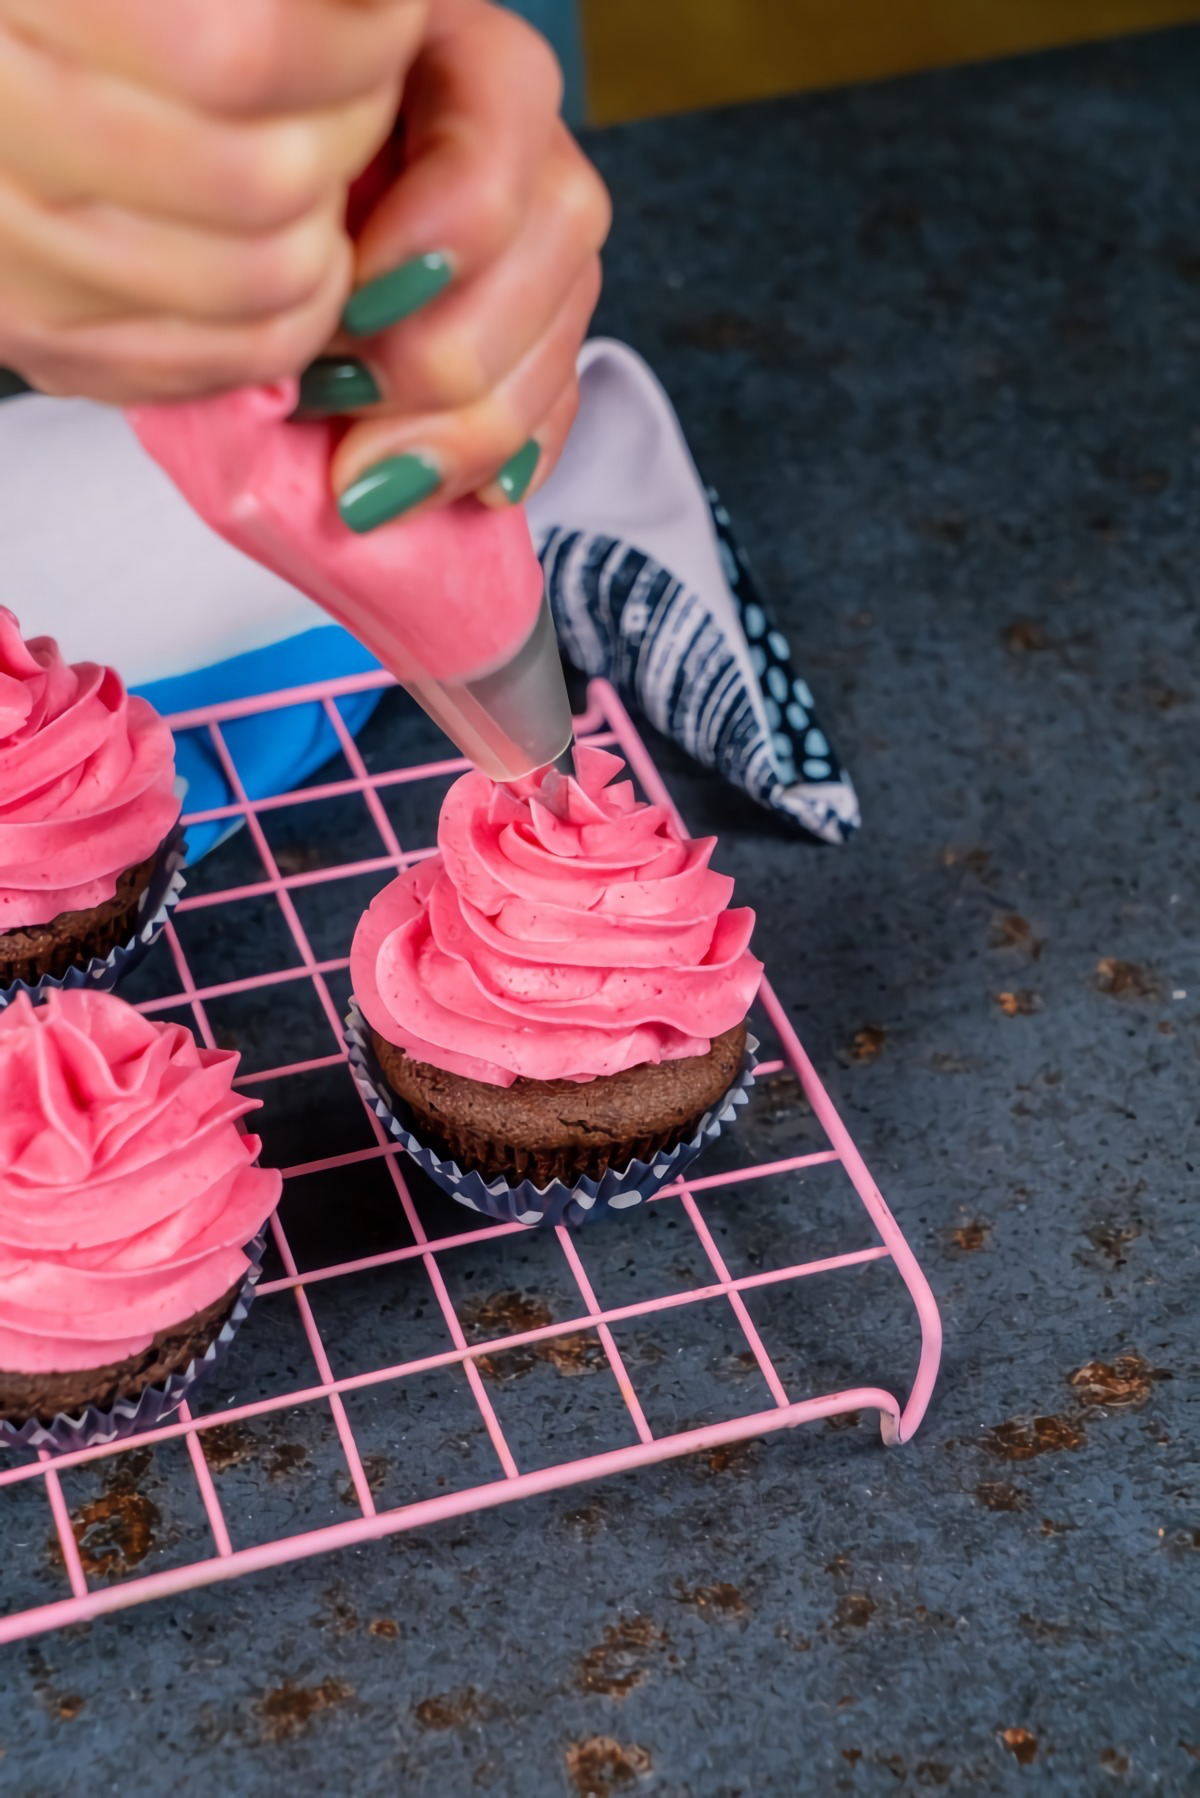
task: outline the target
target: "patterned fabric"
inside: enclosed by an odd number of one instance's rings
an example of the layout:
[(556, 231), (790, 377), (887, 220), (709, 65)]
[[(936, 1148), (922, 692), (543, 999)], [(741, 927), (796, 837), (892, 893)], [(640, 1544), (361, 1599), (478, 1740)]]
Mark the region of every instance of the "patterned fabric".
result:
[(706, 490), (726, 581), (747, 642), (735, 646), (714, 610), (644, 551), (610, 536), (552, 529), (543, 535), (540, 550), (560, 644), (567, 658), (585, 675), (605, 677), (663, 733), (770, 809), (783, 813), (814, 839), (843, 843), (859, 826), (857, 795), (817, 718), (810, 689), (794, 670), (790, 648), (756, 589), (723, 507), (712, 488)]

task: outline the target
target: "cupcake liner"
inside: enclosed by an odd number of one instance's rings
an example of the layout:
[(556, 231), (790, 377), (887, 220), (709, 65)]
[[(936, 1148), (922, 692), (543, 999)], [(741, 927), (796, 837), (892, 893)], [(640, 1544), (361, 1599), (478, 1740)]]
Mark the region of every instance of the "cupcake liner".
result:
[(111, 991), (146, 955), (162, 931), (184, 888), (186, 876), (185, 870), (187, 843), (183, 827), (177, 823), (165, 840), (150, 881), (139, 901), (137, 933), (125, 944), (117, 947), (104, 958), (96, 957), (85, 965), (73, 966), (60, 976), (45, 974), (35, 984), (19, 979), (0, 987), (0, 1012), (22, 992), (36, 1003), (49, 991), (82, 988)]
[(716, 1138), (746, 1100), (756, 1074), (758, 1041), (749, 1035), (737, 1079), (719, 1102), (705, 1114), (692, 1136), (668, 1152), (656, 1154), (649, 1163), (634, 1159), (624, 1169), (609, 1168), (599, 1180), (582, 1175), (572, 1186), (557, 1179), (540, 1188), (527, 1180), (514, 1185), (501, 1178), (488, 1181), (477, 1171), (464, 1172), (455, 1161), (442, 1158), (415, 1136), (398, 1113), (401, 1103), (388, 1084), (373, 1049), (368, 1027), (354, 1000), (344, 1026), (352, 1071), (361, 1093), (379, 1119), (418, 1165), (448, 1194), (463, 1205), (496, 1220), (531, 1225), (582, 1225), (644, 1203), (680, 1174)]
[(90, 1404), (77, 1414), (59, 1413), (48, 1425), (35, 1417), (19, 1425), (0, 1419), (0, 1445), (63, 1453), (122, 1440), (166, 1422), (198, 1383), (220, 1362), (247, 1314), (261, 1270), (266, 1235), (261, 1234), (244, 1249), (251, 1263), (231, 1312), (202, 1355), (195, 1357), (184, 1370), (169, 1375), (165, 1381), (144, 1388), (135, 1398), (119, 1399), (107, 1410)]

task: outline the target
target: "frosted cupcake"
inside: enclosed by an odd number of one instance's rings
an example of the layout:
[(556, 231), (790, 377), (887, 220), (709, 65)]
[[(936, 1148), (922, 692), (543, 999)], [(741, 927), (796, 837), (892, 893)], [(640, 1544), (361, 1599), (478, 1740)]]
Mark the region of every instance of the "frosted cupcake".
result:
[(23, 640), (14, 614), (0, 606), (0, 990), (19, 980), (31, 986), (101, 959), (136, 936), (165, 843), (181, 811), (174, 785), (174, 746), (169, 728), (146, 701), (129, 696), (115, 671), (92, 663), (67, 664), (52, 638)]
[(745, 1066), (747, 1015), (762, 969), (749, 949), (753, 912), (728, 908), (734, 883), (707, 866), (716, 839), (682, 839), (664, 807), (639, 802), (617, 756), (580, 748), (577, 781), (556, 775), (504, 788), (473, 772), (456, 782), (441, 807), (437, 855), (406, 870), (378, 895), (357, 926), (350, 962), (354, 991), (379, 1069), (418, 1141), (487, 1181), (572, 1184), (672, 1154), (721, 1104)]
[(175, 1407), (220, 1340), (228, 1340), (248, 1301), (254, 1266), (246, 1253), (278, 1200), (281, 1175), (255, 1166), (260, 1140), (238, 1128), (238, 1120), (260, 1103), (232, 1090), (237, 1053), (200, 1047), (183, 1025), (148, 1019), (111, 993), (83, 990), (49, 993), (37, 1007), (22, 993), (0, 1016), (0, 1410), (3, 1434), (40, 1445), (75, 1446), (154, 1421)]

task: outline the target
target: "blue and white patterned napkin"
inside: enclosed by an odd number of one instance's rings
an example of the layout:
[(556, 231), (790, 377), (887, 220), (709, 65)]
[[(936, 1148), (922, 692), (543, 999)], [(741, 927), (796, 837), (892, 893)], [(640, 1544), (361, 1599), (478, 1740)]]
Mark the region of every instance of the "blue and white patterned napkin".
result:
[(582, 353), (580, 418), (559, 467), (530, 505), (560, 642), (566, 657), (587, 676), (604, 676), (657, 727), (698, 760), (823, 842), (841, 843), (859, 826), (858, 799), (818, 717), (810, 688), (794, 666), (789, 642), (771, 618), (716, 493), (702, 484), (667, 396), (645, 363), (623, 344), (595, 339)]

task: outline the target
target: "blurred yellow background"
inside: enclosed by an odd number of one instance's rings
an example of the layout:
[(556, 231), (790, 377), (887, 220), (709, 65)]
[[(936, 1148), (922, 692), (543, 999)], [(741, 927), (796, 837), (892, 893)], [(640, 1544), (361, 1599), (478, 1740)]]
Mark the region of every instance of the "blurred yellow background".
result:
[(863, 80), (1200, 20), (1200, 0), (581, 0), (589, 121), (600, 124)]

